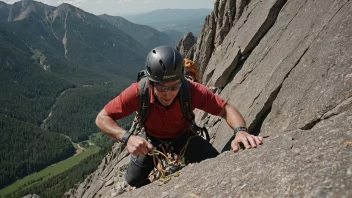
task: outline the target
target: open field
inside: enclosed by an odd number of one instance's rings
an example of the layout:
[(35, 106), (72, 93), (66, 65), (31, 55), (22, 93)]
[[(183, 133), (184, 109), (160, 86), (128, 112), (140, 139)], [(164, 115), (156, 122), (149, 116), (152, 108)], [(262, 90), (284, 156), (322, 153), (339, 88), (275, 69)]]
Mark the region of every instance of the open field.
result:
[(25, 188), (29, 188), (32, 185), (37, 184), (46, 180), (54, 176), (64, 172), (68, 170), (74, 166), (78, 164), (84, 159), (96, 153), (100, 150), (100, 147), (94, 146), (90, 146), (92, 147), (88, 147), (83, 151), (79, 154), (73, 156), (56, 164), (54, 164), (46, 168), (39, 172), (29, 175), (22, 179), (17, 181), (11, 185), (6, 187), (6, 188), (0, 190), (0, 197), (2, 197), (17, 191), (17, 190)]

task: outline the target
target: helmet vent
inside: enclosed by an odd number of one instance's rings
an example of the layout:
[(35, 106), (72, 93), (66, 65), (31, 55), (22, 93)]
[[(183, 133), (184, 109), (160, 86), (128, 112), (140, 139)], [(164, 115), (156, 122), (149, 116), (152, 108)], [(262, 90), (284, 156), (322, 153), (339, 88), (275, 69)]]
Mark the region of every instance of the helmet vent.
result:
[(164, 63), (163, 64), (162, 60), (159, 60), (159, 62), (162, 67), (165, 73), (166, 69)]
[(150, 66), (146, 66), (148, 73), (151, 74), (151, 71)]
[(173, 51), (173, 62), (174, 66), (174, 70), (175, 72), (177, 68), (176, 59), (176, 53), (174, 48)]

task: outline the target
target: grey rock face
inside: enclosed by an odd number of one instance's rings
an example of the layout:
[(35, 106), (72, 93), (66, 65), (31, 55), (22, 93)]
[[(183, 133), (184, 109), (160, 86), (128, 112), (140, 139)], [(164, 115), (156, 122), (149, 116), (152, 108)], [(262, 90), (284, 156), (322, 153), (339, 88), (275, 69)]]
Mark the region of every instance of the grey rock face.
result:
[(226, 1), (216, 2), (214, 11), (207, 19), (197, 43), (195, 57), (197, 64), (203, 64), (203, 82), (240, 111), (246, 121), (251, 133), (264, 136), (264, 144), (255, 149), (245, 150), (235, 154), (229, 151), (229, 142), (233, 132), (224, 121), (215, 116), (197, 112), (197, 122), (206, 126), (213, 138), (213, 144), (222, 154), (216, 158), (190, 165), (180, 171), (180, 176), (161, 186), (155, 183), (127, 192), (115, 197), (352, 197), (352, 59), (350, 53), (352, 49), (352, 2), (347, 0), (328, 0), (324, 1), (302, 0), (279, 0), (257, 1), (236, 1), (236, 10), (233, 16), (233, 26), (224, 38), (221, 44), (217, 45), (216, 34), (218, 25), (216, 18), (226, 7)]
[(207, 65), (210, 58), (214, 49), (213, 43), (216, 30), (216, 26), (214, 12), (213, 10), (212, 14), (206, 17), (205, 23), (202, 28), (198, 38), (194, 56), (194, 60), (197, 64), (199, 69), (200, 78), (204, 72), (205, 68), (206, 64)]
[(260, 40), (270, 28), (274, 22), (281, 8), (284, 4), (286, 0), (277, 0), (261, 1), (251, 1), (247, 8), (231, 30), (226, 38), (223, 42), (223, 45), (215, 50), (214, 54), (211, 58), (203, 76), (203, 83), (210, 87), (224, 87), (228, 81), (231, 74), (235, 69), (241, 59), (246, 58)]
[(221, 45), (224, 39), (231, 29), (233, 25), (237, 22), (242, 15), (244, 9), (247, 5), (249, 1), (247, 0), (216, 0), (214, 4), (214, 11), (206, 18), (206, 22), (203, 26), (197, 41), (197, 44), (194, 56), (194, 61), (198, 64), (199, 70), (200, 75), (203, 75), (210, 59), (214, 51), (217, 47)]
[[(264, 120), (264, 126), (274, 131), (281, 131), (297, 129), (308, 129), (311, 122), (332, 108), (323, 107), (329, 103), (333, 107), (350, 97), (351, 83), (347, 83), (349, 77), (342, 77), (346, 81), (334, 80), (327, 84), (328, 79), (342, 73), (348, 74), (351, 70), (350, 64), (344, 63), (335, 68), (332, 63), (323, 62), (319, 54), (327, 53), (324, 58), (329, 57), (335, 61), (344, 59), (349, 56), (334, 55), (334, 51), (339, 51), (349, 47), (341, 44), (342, 41), (337, 41), (336, 35), (347, 34), (351, 34), (342, 21), (332, 21), (338, 14), (347, 15), (349, 12), (341, 13), (342, 8), (348, 5), (340, 1), (333, 1), (321, 3), (310, 1), (289, 1), (281, 11), (277, 21), (244, 63), (241, 69), (224, 89), (221, 94), (224, 98), (229, 98), (229, 102), (235, 105), (245, 117), (251, 131), (258, 133)], [(328, 33), (323, 34), (330, 25), (346, 28), (340, 31), (332, 30)], [(221, 123), (217, 130), (227, 129), (226, 123)], [(227, 137), (231, 134), (219, 133), (217, 137)], [(328, 13), (321, 9), (316, 10), (316, 6), (330, 10)], [(282, 108), (285, 103), (292, 104), (287, 108)], [(300, 119), (301, 124), (292, 120)], [(325, 74), (326, 70), (330, 71), (329, 75)], [(275, 116), (276, 123), (271, 122)], [(281, 97), (284, 92), (288, 92), (285, 96)], [(325, 95), (327, 90), (333, 91)], [(294, 9), (298, 14), (292, 14)], [(315, 44), (319, 41), (325, 43)], [(221, 142), (220, 138), (215, 144)], [(291, 82), (290, 87), (286, 82)], [(339, 98), (337, 102), (333, 98)], [(267, 124), (270, 120), (271, 126)], [(337, 47), (332, 48), (332, 44)], [(273, 105), (274, 101), (278, 105)], [(264, 130), (269, 134), (269, 130)]]
[[(351, 119), (352, 113), (350, 111), (331, 118), (320, 123), (313, 129), (308, 131), (296, 130), (283, 133), (267, 138), (265, 144), (258, 149), (247, 150), (237, 154), (228, 151), (223, 153), (214, 160), (206, 160), (198, 164), (190, 165), (183, 169), (179, 177), (173, 179), (167, 184), (160, 186), (156, 183), (122, 194), (118, 197), (166, 197), (170, 198), (183, 197), (350, 197), (352, 194), (352, 146), (345, 147), (344, 140), (352, 137), (352, 128), (350, 123), (342, 122), (342, 120)], [(337, 128), (335, 124), (339, 124)]]
[(218, 1), (220, 0), (216, 1), (214, 7), (217, 8), (214, 12), (215, 16), (217, 16), (216, 25), (215, 43), (215, 47), (219, 46), (222, 42), (227, 34), (230, 30), (232, 26), (233, 21), (234, 21), (236, 6), (236, 1), (231, 0), (223, 1)]
[(193, 57), (195, 49), (196, 39), (193, 35), (192, 32), (188, 32), (183, 38), (184, 39), (181, 39), (176, 47), (176, 48), (184, 57), (185, 58), (192, 60), (193, 60)]
[[(352, 25), (351, 20), (346, 20), (346, 17), (352, 13), (352, 5), (346, 1), (330, 1), (331, 5), (327, 3), (323, 6), (335, 6), (334, 9), (330, 8), (329, 14), (322, 15), (322, 11), (314, 21), (304, 25), (311, 25), (310, 36), (305, 39), (300, 40), (302, 47), (305, 47), (303, 52), (298, 59), (296, 59), (293, 66), (282, 83), (282, 87), (274, 103), (271, 111), (268, 117), (263, 124), (264, 131), (269, 135), (273, 133), (274, 126), (283, 131), (295, 129), (309, 130), (321, 121), (340, 114), (346, 111), (350, 111), (352, 106), (352, 57), (349, 55), (352, 50), (352, 41), (350, 41)], [(315, 7), (314, 3), (307, 3), (307, 7)], [(284, 59), (282, 64), (287, 63)]]

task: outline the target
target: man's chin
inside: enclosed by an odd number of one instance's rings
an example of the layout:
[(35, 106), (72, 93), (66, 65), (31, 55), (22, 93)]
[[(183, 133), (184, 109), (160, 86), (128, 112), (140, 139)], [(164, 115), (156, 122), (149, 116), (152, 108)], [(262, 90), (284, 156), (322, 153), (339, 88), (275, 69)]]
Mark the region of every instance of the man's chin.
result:
[(170, 103), (162, 103), (163, 106), (170, 106), (172, 104)]
[(160, 103), (164, 106), (170, 106), (172, 102), (173, 101), (163, 101)]

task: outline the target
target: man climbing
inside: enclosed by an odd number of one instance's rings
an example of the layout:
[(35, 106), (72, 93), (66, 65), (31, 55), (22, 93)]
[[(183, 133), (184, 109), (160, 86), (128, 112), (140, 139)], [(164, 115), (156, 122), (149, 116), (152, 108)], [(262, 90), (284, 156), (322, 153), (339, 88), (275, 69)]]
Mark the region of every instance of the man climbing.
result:
[(147, 90), (150, 94), (148, 101), (150, 105), (148, 116), (143, 124), (145, 131), (145, 136), (135, 135), (117, 125), (116, 121), (133, 113), (140, 111), (141, 89), (141, 81), (134, 83), (109, 102), (99, 114), (96, 119), (97, 126), (105, 133), (112, 138), (125, 144), (129, 153), (131, 154), (131, 159), (125, 177), (128, 184), (135, 187), (139, 187), (145, 184), (151, 171), (154, 167), (153, 157), (148, 154), (155, 149), (171, 148), (177, 155), (182, 151), (185, 163), (192, 163), (199, 162), (206, 159), (216, 157), (219, 153), (208, 141), (197, 135), (191, 129), (191, 124), (183, 113), (180, 94), (180, 89), (185, 83), (189, 84), (191, 103), (191, 110), (200, 109), (213, 115), (217, 115), (225, 119), (230, 127), (234, 130), (235, 137), (231, 144), (233, 152), (239, 151), (239, 144), (243, 144), (246, 149), (255, 148), (264, 142), (261, 137), (250, 135), (247, 131), (246, 125), (242, 116), (235, 108), (213, 93), (200, 83), (187, 81), (184, 76), (184, 60), (182, 56), (176, 49), (166, 46), (161, 46), (154, 49), (148, 54), (145, 65), (147, 85), (151, 88)]

